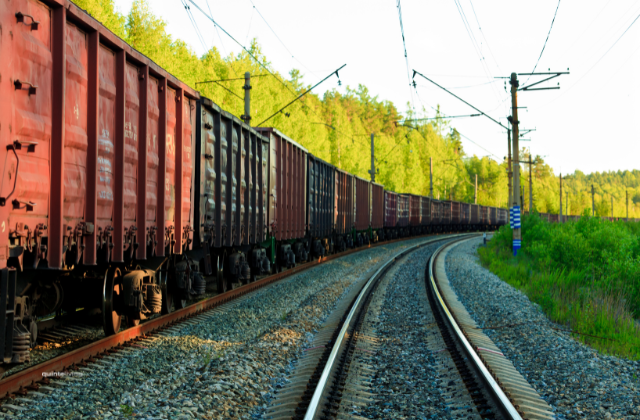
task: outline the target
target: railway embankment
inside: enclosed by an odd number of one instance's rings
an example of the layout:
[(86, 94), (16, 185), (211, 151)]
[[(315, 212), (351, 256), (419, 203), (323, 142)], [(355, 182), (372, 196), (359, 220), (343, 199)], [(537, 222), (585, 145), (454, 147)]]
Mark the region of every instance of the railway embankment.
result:
[(635, 360), (640, 359), (640, 327), (636, 321), (640, 316), (640, 223), (619, 221), (613, 222), (587, 217), (561, 224), (547, 222), (534, 215), (523, 218), (523, 247), (515, 258), (511, 252), (512, 233), (508, 227), (504, 227), (494, 235), (487, 247), (480, 248), (478, 253), (482, 264), (499, 277), (528, 296), (531, 301), (539, 305), (545, 314), (564, 328), (575, 331), (574, 338), (602, 352)]
[(502, 279), (481, 265), (477, 250), (481, 248), (481, 255), (486, 251), (492, 252), (492, 246), (502, 239), (499, 232), (484, 250), (481, 239), (464, 242), (448, 253), (446, 268), (451, 284), (459, 298), (482, 331), (493, 340), (515, 367), (553, 408), (558, 419), (637, 419), (640, 415), (640, 361), (609, 355), (593, 347), (595, 336), (586, 341), (584, 335), (573, 333), (567, 325), (551, 321), (540, 305), (533, 302), (527, 295), (528, 289), (524, 287), (520, 290)]

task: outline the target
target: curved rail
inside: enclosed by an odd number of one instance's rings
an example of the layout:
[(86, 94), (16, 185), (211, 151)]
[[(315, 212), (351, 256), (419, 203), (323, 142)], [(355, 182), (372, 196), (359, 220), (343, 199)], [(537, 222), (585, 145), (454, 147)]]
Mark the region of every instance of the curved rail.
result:
[(397, 260), (421, 247), (446, 238), (440, 238), (432, 241), (427, 241), (408, 248), (398, 253), (391, 258), (376, 271), (369, 279), (360, 292), (352, 305), (348, 315), (345, 319), (326, 363), (324, 367), (306, 411), (304, 420), (313, 420), (318, 410), (321, 401), (322, 395), (329, 381), (330, 375), (334, 368), (336, 359), (351, 323), (357, 312), (360, 302), (365, 299), (368, 293), (370, 293), (371, 286), (385, 274)]
[(522, 420), (521, 416), (513, 405), (500, 386), (495, 380), (482, 361), (478, 356), (464, 334), (448, 307), (440, 292), (434, 276), (434, 262), (443, 249), (463, 239), (457, 239), (441, 246), (433, 253), (429, 261), (429, 282), (431, 289), (448, 325), (460, 347), (467, 357), (467, 359), (474, 369), (477, 375), (492, 398), (493, 402), (504, 418), (512, 420)]

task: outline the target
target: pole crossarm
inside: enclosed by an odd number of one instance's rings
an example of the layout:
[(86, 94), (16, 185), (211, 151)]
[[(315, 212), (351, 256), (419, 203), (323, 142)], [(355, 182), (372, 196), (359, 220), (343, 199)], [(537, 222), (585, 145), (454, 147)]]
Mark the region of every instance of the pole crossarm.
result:
[(485, 116), (508, 131), (510, 129), (504, 125), (479, 109), (469, 103), (463, 99), (453, 93), (447, 89), (441, 86), (435, 82), (419, 72), (414, 69), (412, 78), (415, 78), (415, 74), (419, 75), (428, 81), (450, 94), (472, 108), (478, 112), (482, 115)]
[(550, 87), (530, 89), (532, 87), (547, 81), (558, 77), (564, 74), (569, 74), (569, 72), (556, 72), (554, 73), (518, 73), (518, 75), (552, 75), (552, 76), (518, 89), (520, 91), (546, 90), (561, 89), (558, 87)]
[(335, 74), (336, 76), (340, 70), (346, 66), (346, 63), (339, 68), (334, 71), (327, 76), (316, 84), (301, 94), (293, 100), (266, 119), (257, 125), (260, 126), (269, 120), (301, 98), (311, 91), (316, 87), (322, 83)]

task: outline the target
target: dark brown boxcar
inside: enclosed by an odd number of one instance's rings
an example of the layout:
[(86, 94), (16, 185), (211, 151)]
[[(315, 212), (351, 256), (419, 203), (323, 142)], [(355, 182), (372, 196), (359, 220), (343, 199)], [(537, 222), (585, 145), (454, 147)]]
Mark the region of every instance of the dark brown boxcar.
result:
[(480, 206), (481, 224), (485, 226), (490, 224), (489, 213), (489, 208), (486, 206)]
[(385, 215), (384, 211), (385, 207), (384, 196), (384, 189), (382, 185), (375, 183), (371, 183), (372, 197), (372, 220), (371, 225), (373, 229), (380, 229), (384, 227)]
[(495, 226), (496, 225), (498, 221), (497, 216), (497, 208), (495, 207), (490, 207), (490, 225), (491, 225)]
[(469, 225), (470, 223), (471, 204), (467, 203), (460, 203), (460, 224), (465, 225)]
[(459, 225), (462, 221), (461, 216), (461, 204), (460, 202), (452, 201), (448, 201), (444, 203), (451, 208), (451, 224)]
[(398, 194), (390, 191), (385, 190), (384, 193), (385, 215), (384, 220), (384, 227), (393, 229), (397, 226), (398, 206), (397, 202)]
[(308, 153), (308, 195), (307, 222), (310, 235), (316, 238), (328, 238), (332, 234), (334, 223), (335, 189), (335, 167), (328, 163)]
[(422, 196), (420, 197), (421, 201), (421, 213), (422, 211), (421, 220), (421, 225), (426, 226), (430, 225), (431, 223), (431, 199), (428, 197)]
[(442, 224), (442, 209), (440, 201), (433, 199), (431, 199), (431, 225), (438, 226)]
[(409, 226), (409, 195), (398, 194), (397, 203), (398, 213), (397, 220), (398, 220), (397, 227), (405, 227)]
[(481, 217), (480, 210), (481, 206), (476, 204), (471, 204), (470, 207), (470, 221), (471, 225), (479, 225), (481, 222)]
[(270, 190), (269, 205), (269, 222), (270, 232), (278, 241), (303, 238), (305, 234), (306, 212), (306, 202), (307, 150), (303, 147), (274, 128), (267, 128), (259, 127), (255, 129), (269, 139), (270, 149), (270, 175), (269, 186)]
[(441, 224), (444, 225), (450, 225), (451, 223), (452, 210), (452, 206), (450, 201), (442, 201), (441, 204), (442, 211), (441, 216)]
[(370, 226), (371, 222), (371, 200), (370, 181), (359, 177), (355, 176), (356, 192), (355, 190), (356, 198), (356, 230), (361, 231), (367, 230)]
[(421, 219), (422, 215), (421, 208), (421, 197), (416, 195), (409, 195), (409, 224), (413, 227), (417, 227), (421, 225)]

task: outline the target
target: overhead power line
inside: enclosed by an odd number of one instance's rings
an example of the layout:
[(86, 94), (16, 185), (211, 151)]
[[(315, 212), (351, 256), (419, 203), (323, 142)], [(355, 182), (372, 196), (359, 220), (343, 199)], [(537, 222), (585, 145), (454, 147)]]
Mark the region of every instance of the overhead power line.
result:
[[(537, 61), (531, 73), (535, 73), (536, 68), (539, 63), (545, 49), (552, 29), (556, 18), (560, 3), (560, 0), (558, 0), (558, 2), (549, 30), (542, 49)], [(528, 82), (529, 78), (528, 77), (524, 84)]]
[(406, 45), (404, 30), (402, 18), (402, 13), (400, 0), (397, 0), (397, 5), (399, 20), (402, 39), (406, 66), (407, 72), (407, 76), (409, 84), (409, 90), (412, 107), (414, 109), (413, 101), (414, 103), (413, 97), (413, 93), (411, 87), (411, 82), (412, 82), (410, 74), (410, 67), (408, 61), (408, 56), (407, 52)]

